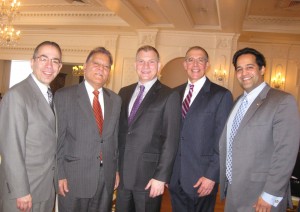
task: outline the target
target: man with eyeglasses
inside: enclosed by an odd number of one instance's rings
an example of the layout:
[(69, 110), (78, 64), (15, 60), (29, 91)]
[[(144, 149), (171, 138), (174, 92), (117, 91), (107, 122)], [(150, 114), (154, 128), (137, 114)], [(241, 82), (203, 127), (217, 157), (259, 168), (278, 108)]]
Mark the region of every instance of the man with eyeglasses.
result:
[(210, 81), (205, 75), (209, 67), (209, 59), (207, 51), (200, 46), (195, 46), (188, 49), (183, 64), (188, 76), (188, 82), (175, 88), (180, 93), (182, 102), (180, 142), (177, 154), (169, 187), (171, 196), (172, 208), (173, 212), (213, 212), (215, 204), (218, 187), (219, 177), (219, 139), (224, 126), (233, 103), (232, 96), (230, 91)]
[(135, 68), (138, 76), (139, 81), (131, 85), (122, 88), (119, 93), (122, 99), (122, 106), (120, 118), (119, 147), (119, 161), (120, 183), (117, 196), (116, 208), (117, 212), (145, 212), (143, 211), (159, 212), (164, 191), (165, 184), (168, 183), (171, 175), (173, 163), (175, 157), (179, 139), (180, 111), (179, 94), (161, 83), (157, 78), (160, 68), (160, 59), (158, 51), (154, 47), (146, 45), (139, 48), (136, 54)]
[[(288, 200), (291, 200), (290, 187), (290, 179), (297, 156), (299, 148), (300, 132), (300, 123), (298, 107), (295, 98), (290, 94), (270, 87), (264, 80), (264, 76), (266, 72), (266, 61), (264, 55), (255, 49), (251, 48), (244, 48), (239, 50), (234, 54), (232, 62), (235, 68), (235, 74), (240, 85), (244, 90), (241, 96), (237, 100), (235, 105), (228, 119), (220, 140), (220, 155), (221, 165), (220, 190), (221, 200), (226, 197), (225, 208), (226, 212), (252, 211), (261, 212), (281, 212), (286, 211)], [(236, 124), (238, 119), (240, 124)]]
[(61, 61), (62, 57), (61, 49), (57, 43), (49, 41), (41, 42), (35, 49), (31, 61), (32, 74), (28, 78), (14, 86), (5, 94), (0, 104), (0, 154), (2, 157), (0, 168), (0, 211), (7, 212), (27, 211), (40, 212), (53, 212), (55, 196), (54, 185), (54, 175), (56, 163), (55, 157), (57, 144), (55, 109), (52, 102), (52, 96), (49, 85), (55, 78), (62, 67)]
[(119, 96), (110, 90), (104, 87), (108, 79), (113, 61), (111, 53), (105, 47), (97, 47), (90, 52), (83, 66), (84, 72), (84, 81), (76, 85), (58, 90), (55, 95), (55, 102), (57, 110), (58, 124), (58, 150), (57, 154), (58, 162), (58, 182), (59, 186), (58, 205), (59, 212), (112, 212), (112, 205), (113, 191), (118, 186), (119, 178), (117, 171), (118, 145), (118, 134), (119, 120), (121, 105), (121, 100)]

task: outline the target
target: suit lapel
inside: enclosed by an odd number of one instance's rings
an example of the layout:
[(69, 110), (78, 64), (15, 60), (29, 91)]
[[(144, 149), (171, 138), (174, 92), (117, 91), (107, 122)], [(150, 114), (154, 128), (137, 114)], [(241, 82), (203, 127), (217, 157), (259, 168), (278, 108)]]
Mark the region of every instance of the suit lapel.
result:
[(203, 86), (196, 96), (189, 109), (187, 113), (186, 118), (192, 114), (194, 110), (199, 109), (199, 105), (201, 108), (202, 103), (204, 98), (206, 98), (208, 92), (209, 94), (210, 90), (210, 87), (211, 83), (207, 77), (206, 80)]
[(36, 105), (37, 104), (39, 109), (41, 113), (45, 115), (48, 121), (53, 122), (55, 118), (55, 116), (51, 108), (41, 91), (38, 86), (35, 82), (31, 75), (27, 78), (27, 81), (32, 89), (32, 91), (34, 94), (35, 99), (32, 101), (36, 101)]
[(135, 116), (134, 117), (133, 122), (132, 120), (131, 127), (133, 124), (143, 112), (146, 108), (148, 108), (151, 103), (154, 99), (158, 92), (158, 91), (161, 87), (161, 84), (158, 79), (150, 89), (144, 98)]
[(112, 106), (113, 108), (112, 101), (111, 97), (108, 91), (104, 88), (101, 90), (103, 90), (104, 106), (104, 118), (103, 133), (108, 132), (108, 129), (107, 129), (109, 125), (110, 118), (112, 111)]
[(129, 107), (130, 101), (137, 85), (137, 83), (134, 84), (129, 87), (125, 96), (125, 97), (124, 101), (123, 99), (125, 107), (125, 112), (127, 120), (128, 122), (129, 111)]
[[(80, 83), (77, 88), (77, 100), (79, 107), (82, 110), (77, 112), (80, 113), (86, 117), (89, 121), (87, 122), (91, 123), (95, 122), (96, 123), (93, 111), (88, 94), (83, 81), (83, 82)], [(97, 128), (97, 125), (92, 125)], [(98, 129), (95, 130), (98, 132)]]
[(236, 137), (237, 137), (240, 131), (244, 128), (247, 123), (255, 114), (255, 113), (257, 110), (262, 104), (266, 97), (268, 92), (269, 92), (270, 88), (267, 84), (264, 89), (261, 92), (256, 98), (251, 105), (244, 116), (236, 133)]

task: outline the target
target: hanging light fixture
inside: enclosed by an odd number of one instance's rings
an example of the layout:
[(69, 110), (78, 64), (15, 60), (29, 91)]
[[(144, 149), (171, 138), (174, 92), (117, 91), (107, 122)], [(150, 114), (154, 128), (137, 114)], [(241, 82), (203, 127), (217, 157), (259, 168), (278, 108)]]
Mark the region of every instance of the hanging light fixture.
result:
[(0, 25), (1, 23), (0, 30), (0, 45), (4, 46), (8, 46), (15, 45), (16, 43), (20, 38), (20, 31), (15, 29), (12, 24), (15, 18), (15, 17), (19, 15), (20, 1), (16, 0), (2, 0), (0, 14)]
[(82, 65), (76, 65), (72, 67), (72, 72), (73, 76), (83, 76), (84, 74), (84, 70)]

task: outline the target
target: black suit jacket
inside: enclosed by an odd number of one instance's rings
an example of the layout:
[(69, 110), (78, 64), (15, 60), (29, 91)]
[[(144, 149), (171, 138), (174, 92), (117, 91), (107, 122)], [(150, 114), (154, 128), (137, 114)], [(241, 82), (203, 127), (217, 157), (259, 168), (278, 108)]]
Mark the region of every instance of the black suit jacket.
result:
[(177, 149), (179, 140), (180, 116), (180, 99), (179, 94), (168, 87), (156, 81), (144, 98), (130, 126), (128, 124), (128, 106), (133, 93), (137, 85), (137, 83), (128, 86), (121, 89), (119, 93), (122, 99), (122, 105), (120, 117), (119, 138), (119, 161), (120, 183), (121, 188), (139, 191), (143, 191), (151, 178), (164, 182), (168, 182), (171, 175), (173, 164)]
[[(185, 192), (193, 196), (198, 196), (197, 191), (198, 188), (192, 188), (199, 178), (203, 176), (216, 182), (215, 186), (212, 193), (217, 193), (219, 178), (220, 163), (219, 162), (219, 139), (230, 111), (233, 104), (233, 100), (230, 91), (218, 85), (213, 83), (207, 78), (203, 86), (197, 95), (189, 109), (185, 119), (181, 122), (181, 131), (179, 147), (175, 162), (170, 186), (174, 185), (180, 181), (181, 185)], [(183, 99), (184, 93), (187, 83), (186, 83), (174, 89), (179, 91), (182, 100)]]

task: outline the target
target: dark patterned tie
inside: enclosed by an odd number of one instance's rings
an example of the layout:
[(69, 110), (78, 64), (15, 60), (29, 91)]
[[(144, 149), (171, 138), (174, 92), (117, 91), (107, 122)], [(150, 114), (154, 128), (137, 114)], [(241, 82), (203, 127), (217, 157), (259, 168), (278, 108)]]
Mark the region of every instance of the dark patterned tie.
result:
[(96, 90), (94, 91), (93, 92), (94, 96), (93, 103), (93, 107), (94, 115), (96, 120), (100, 135), (102, 135), (103, 127), (103, 118), (102, 111), (99, 101), (98, 97), (99, 93), (99, 92), (100, 91)]
[(185, 118), (190, 106), (190, 103), (193, 91), (194, 86), (193, 84), (189, 84), (189, 92), (188, 94), (184, 100), (182, 104), (182, 117)]
[(248, 103), (247, 97), (248, 96), (244, 95), (241, 101), (242, 101), (240, 106), (236, 114), (232, 123), (232, 126), (231, 131), (229, 137), (228, 149), (226, 161), (226, 175), (228, 180), (231, 185), (232, 181), (232, 151), (234, 138), (239, 127), (240, 123), (243, 118), (244, 114), (245, 114)]
[(47, 93), (48, 97), (48, 101), (51, 108), (54, 113), (53, 95), (50, 87), (48, 87)]
[(129, 116), (128, 119), (128, 124), (130, 125), (132, 121), (133, 120), (136, 113), (141, 103), (143, 98), (143, 94), (145, 87), (144, 85), (140, 85), (139, 88), (140, 89), (137, 97), (134, 103)]

